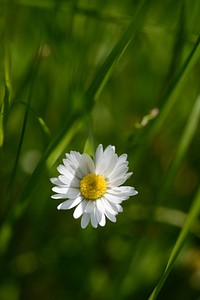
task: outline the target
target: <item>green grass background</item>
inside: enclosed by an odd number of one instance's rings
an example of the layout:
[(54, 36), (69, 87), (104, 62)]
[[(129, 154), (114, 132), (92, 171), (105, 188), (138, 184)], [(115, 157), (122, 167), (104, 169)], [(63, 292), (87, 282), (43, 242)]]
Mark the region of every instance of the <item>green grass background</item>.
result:
[[(94, 300), (120, 299), (200, 300), (200, 191), (199, 187), (200, 173), (200, 82), (200, 20), (200, 2), (196, 0), (145, 0), (106, 1), (88, 0), (0, 0), (0, 168), (0, 300), (38, 299), (59, 300), (83, 299)], [(138, 190), (139, 194), (123, 204), (124, 212), (118, 215), (117, 223), (108, 222), (104, 228), (93, 229), (90, 225), (83, 231), (80, 226), (80, 220), (73, 220), (72, 211), (57, 211), (56, 207), (60, 202), (50, 198), (52, 193), (49, 178), (57, 176), (56, 166), (61, 162), (65, 152), (72, 150), (91, 153), (101, 142), (105, 147), (110, 144), (115, 145), (118, 154), (127, 153), (132, 176), (127, 183)]]

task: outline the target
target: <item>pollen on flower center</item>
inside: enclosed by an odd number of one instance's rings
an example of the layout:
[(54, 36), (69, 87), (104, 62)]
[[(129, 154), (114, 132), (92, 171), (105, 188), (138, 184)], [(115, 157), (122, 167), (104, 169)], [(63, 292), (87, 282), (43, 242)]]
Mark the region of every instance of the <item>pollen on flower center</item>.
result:
[(105, 193), (106, 189), (106, 182), (104, 178), (100, 175), (94, 174), (87, 174), (80, 182), (80, 190), (82, 195), (85, 199), (94, 200), (98, 199), (99, 198)]

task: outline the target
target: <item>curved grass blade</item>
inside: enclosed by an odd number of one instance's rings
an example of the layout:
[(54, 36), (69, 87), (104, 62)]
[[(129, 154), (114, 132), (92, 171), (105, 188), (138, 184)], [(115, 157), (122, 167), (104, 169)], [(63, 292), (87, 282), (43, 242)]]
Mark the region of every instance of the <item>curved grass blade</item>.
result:
[(146, 147), (140, 145), (143, 143), (149, 143), (157, 134), (161, 129), (163, 125), (170, 113), (174, 105), (178, 99), (178, 97), (190, 73), (200, 57), (200, 35), (199, 35), (191, 51), (182, 66), (181, 66), (169, 85), (164, 92), (162, 97), (163, 107), (159, 110), (160, 112), (153, 122), (151, 126), (146, 132), (142, 131), (142, 133), (139, 132), (133, 140), (129, 147), (132, 148), (133, 143), (138, 140), (140, 140), (139, 147), (135, 147), (134, 156), (136, 163), (138, 163), (140, 158), (143, 157)]
[(166, 82), (167, 84), (174, 75), (177, 69), (180, 67), (183, 53), (185, 43), (186, 33), (186, 23), (185, 25), (186, 11), (185, 2), (182, 2), (181, 6), (180, 7), (180, 15), (178, 19), (177, 30), (177, 34), (175, 34), (175, 37), (173, 47), (173, 53), (171, 61), (169, 65), (169, 69), (168, 69), (166, 78)]
[(162, 195), (165, 195), (168, 188), (175, 175), (191, 143), (193, 137), (196, 131), (200, 118), (200, 95), (199, 95), (196, 100), (189, 118), (184, 130), (182, 136), (180, 140), (179, 145), (174, 158), (164, 178), (164, 181), (162, 185), (161, 183), (162, 189), (158, 198), (163, 199)]
[(96, 77), (95, 77), (86, 94), (86, 98), (88, 99), (88, 106), (92, 100), (99, 94), (103, 85), (104, 85), (108, 78), (108, 73), (113, 65), (114, 65), (123, 53), (123, 52), (130, 42), (141, 25), (144, 18), (150, 8), (151, 4), (152, 4), (152, 0), (148, 1), (144, 0), (141, 4), (127, 29), (122, 37), (118, 42), (104, 62), (98, 72)]
[(188, 214), (185, 222), (181, 231), (179, 235), (172, 251), (165, 270), (157, 285), (153, 291), (149, 298), (149, 300), (155, 300), (157, 297), (172, 269), (178, 256), (184, 245), (188, 236), (194, 221), (195, 221), (199, 214), (200, 210), (200, 187), (199, 187), (194, 199), (193, 203)]
[(48, 145), (50, 140), (50, 131), (46, 123), (42, 117), (38, 116), (38, 115), (34, 109), (27, 103), (21, 101), (17, 101), (15, 102), (14, 102), (12, 107), (10, 108), (12, 109), (14, 105), (19, 104), (20, 104), (24, 105), (35, 118), (39, 126), (40, 131), (42, 135), (44, 138), (45, 144)]
[(2, 147), (4, 142), (4, 133), (8, 117), (9, 113), (9, 102), (10, 94), (8, 86), (5, 83), (5, 92), (2, 106), (0, 114), (0, 147)]
[(3, 103), (1, 108), (0, 117), (0, 147), (3, 146), (4, 140), (4, 133), (6, 125), (8, 119), (10, 102), (11, 89), (10, 72), (10, 56), (7, 48), (5, 44), (4, 47), (4, 70), (5, 76), (4, 74), (5, 80), (5, 89)]
[[(199, 122), (200, 116), (200, 97), (199, 95), (194, 105), (191, 113), (181, 138), (176, 154), (168, 171), (165, 177), (165, 180), (162, 189), (158, 198), (162, 199), (162, 195), (165, 195), (168, 187), (170, 183), (174, 177), (180, 165), (180, 164), (184, 157), (189, 146), (196, 131)], [(174, 264), (176, 259), (182, 248), (193, 223), (193, 222), (198, 215), (200, 207), (200, 188), (199, 190), (193, 204), (187, 217), (184, 225), (175, 245), (171, 255), (166, 269), (157, 286), (149, 299), (150, 300), (154, 300), (157, 296), (168, 276)]]
[(165, 91), (163, 95), (163, 101), (165, 104), (157, 118), (149, 133), (149, 137), (151, 138), (155, 136), (160, 129), (162, 125), (165, 121), (169, 114), (177, 99), (179, 94), (183, 87), (186, 81), (189, 74), (196, 63), (199, 59), (200, 55), (200, 35), (199, 35), (190, 53), (186, 59), (184, 63), (180, 68), (168, 87)]
[(22, 126), (19, 143), (18, 146), (15, 158), (15, 160), (13, 168), (10, 179), (9, 190), (7, 194), (8, 201), (10, 201), (10, 199), (15, 178), (19, 161), (21, 151), (25, 133), (26, 129), (29, 111), (30, 103), (31, 105), (32, 94), (32, 90), (34, 82), (38, 69), (40, 61), (41, 56), (41, 52), (39, 51), (36, 55), (36, 60), (34, 57), (33, 61), (33, 65), (32, 65), (29, 81), (30, 79), (30, 85), (29, 92), (27, 98), (27, 104), (24, 115)]

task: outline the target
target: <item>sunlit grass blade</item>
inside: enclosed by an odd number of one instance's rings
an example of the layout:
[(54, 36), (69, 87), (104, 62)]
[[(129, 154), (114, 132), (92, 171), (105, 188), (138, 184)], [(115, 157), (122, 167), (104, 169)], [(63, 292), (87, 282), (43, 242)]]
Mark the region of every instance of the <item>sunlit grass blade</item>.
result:
[(108, 74), (111, 68), (120, 57), (127, 46), (134, 36), (134, 35), (138, 29), (139, 29), (146, 14), (151, 5), (152, 1), (148, 1), (143, 1), (141, 4), (132, 21), (123, 35), (104, 62), (98, 71), (97, 76), (95, 77), (86, 94), (86, 98), (88, 99), (88, 105), (90, 105), (90, 103), (100, 92), (102, 88), (105, 84), (109, 77)]
[(36, 58), (34, 58), (30, 70), (29, 78), (27, 78), (27, 82), (28, 80), (30, 85), (29, 88), (29, 90), (27, 98), (26, 107), (24, 114), (21, 132), (19, 141), (16, 153), (15, 160), (11, 174), (10, 179), (10, 185), (9, 183), (10, 188), (8, 194), (8, 199), (9, 199), (12, 192), (12, 187), (14, 183), (15, 178), (20, 157), (22, 147), (26, 129), (29, 111), (29, 107), (31, 106), (32, 92), (33, 85), (35, 77), (37, 73), (40, 60), (41, 52), (39, 52), (36, 54)]
[(81, 122), (76, 121), (78, 122), (73, 123), (73, 125), (60, 140), (52, 150), (49, 154), (47, 159), (46, 166), (49, 170), (64, 151), (74, 136), (79, 130), (81, 127)]
[(192, 69), (199, 59), (200, 55), (200, 37), (199, 35), (191, 51), (185, 61), (176, 74), (174, 78), (170, 83), (168, 87), (165, 91), (162, 98), (164, 105), (161, 110), (159, 115), (151, 129), (149, 133), (150, 137), (154, 137), (158, 131), (159, 131), (169, 114), (174, 105), (177, 100), (180, 93), (188, 77), (188, 76)]
[(4, 98), (2, 104), (0, 115), (0, 148), (3, 144), (4, 140), (4, 133), (6, 125), (8, 119), (10, 102), (11, 89), (10, 74), (10, 56), (7, 47), (6, 43), (4, 43), (4, 75), (5, 87)]
[(45, 144), (48, 145), (50, 140), (50, 131), (45, 121), (42, 117), (38, 116), (38, 115), (34, 109), (31, 106), (24, 102), (20, 101), (15, 101), (11, 107), (11, 109), (15, 109), (14, 108), (17, 104), (21, 104), (25, 106), (28, 110), (34, 117), (37, 122), (38, 126), (39, 124), (39, 129), (44, 139), (43, 139)]
[(182, 135), (175, 155), (171, 164), (168, 169), (163, 181), (160, 198), (164, 198), (161, 195), (165, 195), (167, 190), (175, 175), (190, 145), (196, 131), (200, 118), (200, 97), (199, 95), (194, 105)]
[(192, 225), (195, 220), (198, 216), (200, 211), (200, 186), (196, 194), (192, 205), (188, 214), (185, 222), (181, 231), (179, 235), (172, 251), (165, 270), (158, 283), (151, 295), (150, 294), (149, 300), (155, 300), (157, 297), (172, 269), (179, 254), (182, 249), (190, 231)]
[[(200, 115), (200, 97), (199, 95), (194, 104), (190, 115), (187, 122), (179, 143), (176, 153), (172, 162), (164, 178), (163, 183), (161, 183), (161, 190), (158, 196), (158, 200), (160, 203), (166, 194), (170, 184), (174, 178), (179, 167), (190, 145), (196, 131), (197, 127), (199, 123)], [(200, 190), (199, 190), (192, 206), (189, 212), (178, 239), (175, 245), (171, 255), (166, 269), (157, 286), (149, 299), (149, 300), (153, 300), (155, 299), (167, 278), (173, 266), (178, 255), (182, 248), (184, 243), (193, 223), (197, 217), (199, 212), (200, 204)], [(158, 214), (157, 209), (153, 212), (153, 207), (150, 214)]]
[(42, 117), (37, 116), (37, 119), (40, 126), (41, 133), (42, 133), (44, 138), (46, 141), (46, 143), (49, 143), (50, 135), (50, 131), (46, 123)]
[(152, 124), (146, 132), (142, 130), (142, 133), (138, 132), (136, 139), (140, 139), (140, 145), (134, 152), (135, 159), (138, 163), (140, 157), (142, 157), (146, 148), (145, 146), (141, 146), (143, 143), (147, 143), (153, 139), (161, 129), (170, 113), (173, 107), (178, 99), (180, 93), (183, 88), (186, 81), (195, 64), (196, 64), (200, 57), (200, 37), (199, 35), (191, 51), (185, 60), (183, 64), (179, 69), (167, 88), (165, 90), (162, 97), (162, 102), (163, 104), (161, 108), (159, 108), (160, 111), (158, 115), (155, 119)]

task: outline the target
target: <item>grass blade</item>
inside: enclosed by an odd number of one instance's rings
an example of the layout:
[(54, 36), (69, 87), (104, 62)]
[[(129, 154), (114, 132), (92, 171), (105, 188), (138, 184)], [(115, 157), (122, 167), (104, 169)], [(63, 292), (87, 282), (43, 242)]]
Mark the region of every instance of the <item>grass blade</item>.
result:
[(9, 110), (9, 103), (10, 93), (8, 88), (6, 84), (5, 87), (5, 93), (1, 110), (0, 115), (0, 147), (2, 147), (4, 142), (4, 134), (6, 123), (8, 118)]
[(152, 1), (148, 1), (144, 0), (141, 4), (132, 21), (123, 35), (111, 52), (99, 70), (97, 76), (95, 77), (86, 94), (86, 98), (88, 99), (88, 103), (90, 103), (100, 92), (105, 83), (108, 79), (109, 75), (108, 73), (111, 69), (111, 68), (117, 61), (123, 53), (123, 52), (127, 46), (134, 36), (138, 29), (139, 29), (146, 14), (151, 5)]
[(165, 270), (158, 283), (151, 295), (150, 294), (149, 300), (154, 300), (158, 297), (157, 296), (162, 288), (169, 274), (172, 269), (177, 258), (180, 252), (183, 247), (186, 240), (190, 231), (192, 225), (195, 220), (198, 216), (200, 211), (200, 186), (197, 192), (192, 205), (188, 214), (185, 222), (176, 242), (172, 251)]
[(0, 117), (0, 147), (3, 146), (4, 140), (4, 133), (6, 125), (8, 119), (10, 102), (11, 87), (10, 76), (10, 57), (7, 49), (5, 45), (4, 46), (4, 69), (5, 85), (5, 89), (3, 103), (1, 108)]
[(173, 79), (168, 87), (165, 91), (163, 95), (163, 101), (165, 105), (162, 109), (158, 117), (155, 122), (155, 123), (150, 132), (151, 137), (155, 136), (158, 131), (161, 127), (163, 123), (164, 123), (170, 112), (177, 99), (179, 94), (183, 87), (186, 81), (189, 74), (193, 67), (199, 59), (200, 55), (200, 35), (199, 35), (190, 53), (184, 63), (180, 68)]
[[(199, 95), (194, 105), (191, 113), (187, 123), (178, 147), (176, 154), (172, 163), (165, 177), (164, 185), (160, 194), (160, 198), (164, 194), (173, 178), (174, 178), (176, 172), (189, 146), (194, 135), (199, 121), (200, 115), (200, 97)], [(180, 252), (185, 242), (194, 220), (196, 219), (200, 210), (200, 187), (195, 198), (192, 206), (189, 212), (180, 234), (173, 249), (166, 268), (164, 273), (156, 287), (148, 300), (155, 300), (158, 294), (165, 282), (176, 260), (176, 259)]]
[(189, 147), (197, 128), (200, 118), (200, 95), (199, 95), (194, 105), (191, 113), (181, 138), (179, 144), (177, 151), (173, 160), (166, 174), (164, 182), (164, 185), (162, 189), (162, 194), (164, 195), (170, 183), (174, 177)]
[[(139, 158), (143, 156), (146, 148), (145, 146), (141, 147), (141, 140), (145, 143), (149, 143), (157, 134), (162, 127), (165, 121), (168, 117), (174, 105), (177, 100), (180, 93), (192, 69), (199, 59), (200, 55), (200, 35), (199, 35), (191, 51), (185, 61), (176, 74), (169, 85), (166, 89), (163, 94), (162, 101), (164, 104), (162, 108), (159, 108), (160, 113), (158, 115), (155, 120), (146, 132), (146, 134), (143, 130), (141, 134), (140, 131), (135, 138), (140, 140), (140, 144), (138, 148), (134, 150), (135, 161), (139, 163)], [(135, 139), (132, 140), (135, 142)], [(132, 147), (132, 144), (129, 146)]]
[(41, 133), (44, 138), (44, 142), (47, 146), (49, 144), (50, 138), (50, 131), (46, 123), (42, 117), (38, 116), (38, 115), (34, 109), (27, 103), (20, 101), (15, 101), (11, 107), (12, 110), (16, 104), (20, 104), (24, 105), (29, 112), (33, 115), (37, 122), (39, 126), (39, 129)]
[(162, 180), (161, 185), (160, 183), (161, 188), (158, 192), (157, 198), (159, 203), (161, 204), (166, 196), (169, 189), (169, 187), (177, 172), (184, 158), (194, 136), (199, 122), (200, 116), (200, 95), (199, 95), (196, 100), (193, 106), (193, 108), (191, 112), (182, 134), (179, 144), (173, 159), (166, 172)]

